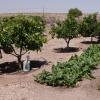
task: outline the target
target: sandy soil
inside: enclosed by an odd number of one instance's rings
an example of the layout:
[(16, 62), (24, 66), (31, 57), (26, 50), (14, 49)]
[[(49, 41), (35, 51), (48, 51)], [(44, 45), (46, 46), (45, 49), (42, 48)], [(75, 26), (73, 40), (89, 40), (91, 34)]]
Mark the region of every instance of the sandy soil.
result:
[[(72, 40), (70, 46), (79, 47), (80, 50), (78, 52), (62, 53), (58, 53), (53, 49), (59, 48), (63, 48), (66, 46), (65, 42), (61, 39), (62, 40), (52, 39), (54, 40), (49, 40), (47, 44), (46, 43), (42, 49), (42, 52), (37, 53), (31, 51), (30, 54), (31, 60), (36, 60), (41, 61), (46, 60), (48, 64), (45, 64), (38, 68), (33, 69), (31, 72), (27, 73), (20, 72), (18, 73), (14, 73), (4, 74), (0, 75), (0, 100), (100, 100), (100, 91), (97, 90), (97, 86), (99, 85), (100, 81), (100, 69), (97, 70), (93, 72), (93, 73), (96, 78), (97, 79), (89, 80), (85, 80), (79, 83), (77, 87), (73, 88), (69, 88), (53, 87), (42, 85), (35, 82), (34, 81), (33, 75), (35, 75), (45, 69), (46, 70), (50, 70), (52, 65), (52, 64), (56, 64), (59, 60), (59, 62), (64, 61), (68, 59), (73, 55), (76, 54), (80, 55), (83, 51), (85, 49), (90, 45), (83, 44), (79, 42), (90, 40), (88, 39), (90, 38), (78, 38)], [(0, 59), (0, 63), (7, 62), (15, 61), (17, 59), (12, 56), (3, 54), (3, 59)], [(23, 58), (24, 61), (26, 55)]]

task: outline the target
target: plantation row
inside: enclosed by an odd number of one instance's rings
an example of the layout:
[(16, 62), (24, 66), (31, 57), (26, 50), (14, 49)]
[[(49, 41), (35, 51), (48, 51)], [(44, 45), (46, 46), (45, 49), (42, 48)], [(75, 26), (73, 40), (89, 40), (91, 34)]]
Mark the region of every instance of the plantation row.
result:
[(91, 14), (83, 18), (82, 17), (80, 21), (79, 18), (80, 17), (75, 17), (71, 15), (71, 16), (68, 14), (66, 19), (63, 21), (59, 21), (59, 20), (55, 23), (53, 24), (51, 29), (50, 34), (53, 36), (51, 37), (63, 38), (67, 44), (67, 47), (69, 47), (69, 44), (72, 39), (77, 37), (80, 36), (87, 37), (91, 37), (91, 43), (93, 39), (93, 37), (97, 37), (98, 39), (97, 43), (98, 42), (100, 42), (100, 23), (98, 19), (97, 21), (97, 14), (95, 13), (93, 14)]
[[(47, 39), (45, 35), (43, 34), (45, 30), (46, 22), (44, 17), (35, 16), (31, 16), (19, 15), (20, 16), (8, 17), (1, 17), (0, 20), (0, 50), (1, 52), (1, 48), (5, 53), (10, 54), (16, 57), (17, 57), (18, 64), (20, 69), (21, 69), (21, 60), (22, 56), (30, 50), (33, 50), (40, 51), (43, 44), (47, 42)], [(67, 13), (66, 17), (64, 21), (61, 21), (57, 20), (55, 24), (54, 22), (52, 26), (51, 24), (51, 29), (50, 33), (53, 39), (55, 37), (59, 38), (63, 38), (67, 44), (67, 48), (69, 48), (69, 44), (72, 39), (78, 37), (79, 35), (87, 37), (88, 36), (92, 37), (96, 36), (98, 39), (97, 43), (98, 42), (100, 42), (100, 22), (98, 21), (97, 20), (97, 14), (91, 14), (85, 17), (81, 20), (79, 20), (79, 17), (82, 16), (82, 12), (78, 9), (77, 8), (73, 9), (70, 9), (68, 15)], [(16, 50), (17, 48), (19, 51), (18, 53)]]
[(70, 60), (62, 63), (57, 63), (57, 65), (53, 65), (52, 67), (52, 71), (50, 72), (44, 70), (44, 71), (36, 76), (35, 77), (35, 81), (36, 81), (42, 84), (46, 84), (52, 86), (59, 86), (74, 87), (78, 81), (80, 81), (84, 78), (90, 79), (93, 78), (92, 74), (92, 70), (96, 69), (96, 67), (99, 63), (100, 65), (100, 45), (93, 45), (91, 46), (83, 53), (78, 57), (77, 55), (73, 56), (69, 59)]
[[(45, 35), (43, 34), (45, 30), (46, 22), (44, 17), (35, 16), (31, 16), (19, 15), (20, 16), (8, 17), (1, 17), (0, 20), (0, 52), (2, 49), (5, 53), (10, 54), (18, 58), (17, 59), (19, 69), (22, 69), (21, 62), (21, 60), (22, 56), (30, 50), (42, 51), (41, 50), (42, 45), (47, 42), (47, 39)], [(100, 60), (100, 45), (94, 45), (89, 48), (79, 57), (75, 55), (76, 56), (71, 57), (71, 58), (68, 62), (62, 63), (57, 63), (59, 64), (53, 66), (52, 68), (52, 72), (49, 72), (45, 71), (36, 76), (36, 81), (45, 84), (55, 86), (64, 86), (71, 87), (75, 86), (77, 82), (81, 80), (85, 77), (86, 78), (91, 78), (92, 76), (92, 71), (99, 62)], [(57, 20), (52, 26), (51, 24), (51, 29), (50, 33), (53, 39), (55, 37), (59, 38), (63, 38), (67, 44), (67, 48), (69, 48), (69, 44), (70, 42), (73, 38), (77, 38), (80, 35), (85, 37), (90, 36), (92, 41), (92, 37), (94, 37), (94, 36), (98, 38), (98, 41), (96, 42), (100, 42), (100, 23), (97, 19), (97, 14), (91, 14), (87, 16), (86, 16), (81, 20), (79, 20), (79, 17), (82, 16), (82, 12), (79, 10), (75, 8), (76, 9), (70, 9), (68, 14), (67, 15), (65, 20), (63, 21), (61, 21)]]

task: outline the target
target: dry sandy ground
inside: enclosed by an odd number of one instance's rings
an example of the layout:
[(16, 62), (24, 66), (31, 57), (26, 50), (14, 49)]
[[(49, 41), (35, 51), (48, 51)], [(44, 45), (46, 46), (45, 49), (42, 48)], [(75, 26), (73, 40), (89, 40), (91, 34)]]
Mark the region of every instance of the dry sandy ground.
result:
[[(86, 40), (89, 40), (89, 38), (78, 38), (72, 40), (70, 45), (73, 46), (81, 48), (79, 52), (65, 53), (58, 53), (53, 50), (56, 48), (62, 48), (66, 46), (65, 42), (62, 40), (52, 39), (54, 40), (49, 40), (47, 44), (44, 45), (42, 52), (39, 52), (38, 54), (35, 52), (30, 52), (31, 58), (33, 60), (45, 60), (42, 58), (45, 58), (47, 60), (48, 64), (45, 64), (41, 66), (41, 68), (34, 71), (34, 70), (28, 73), (21, 73), (23, 72), (17, 73), (13, 73), (0, 75), (0, 100), (100, 100), (100, 93), (97, 89), (97, 86), (100, 82), (100, 69), (99, 69), (94, 72), (94, 77), (95, 75), (96, 79), (90, 80), (85, 80), (79, 83), (77, 87), (68, 89), (69, 88), (53, 87), (55, 88), (48, 86), (42, 85), (35, 82), (34, 83), (33, 74), (35, 75), (45, 69), (49, 71), (52, 65), (52, 64), (56, 64), (58, 60), (59, 61), (64, 61), (68, 59), (73, 55), (76, 54), (80, 55), (83, 51), (85, 49), (90, 45), (83, 44), (79, 43)], [(8, 55), (3, 55), (4, 57), (0, 61), (2, 63), (6, 61), (11, 62), (9, 61), (14, 61), (17, 59), (12, 56)], [(24, 60), (25, 58), (26, 54), (23, 58)]]

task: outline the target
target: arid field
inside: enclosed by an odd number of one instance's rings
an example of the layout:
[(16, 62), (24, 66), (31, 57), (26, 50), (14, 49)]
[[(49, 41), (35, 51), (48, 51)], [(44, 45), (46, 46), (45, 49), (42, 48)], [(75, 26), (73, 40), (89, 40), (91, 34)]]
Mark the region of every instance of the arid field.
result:
[[(62, 39), (50, 39), (47, 44), (44, 44), (44, 45), (41, 52), (32, 52), (31, 50), (30, 54), (31, 60), (38, 62), (37, 64), (34, 64), (33, 69), (32, 68), (31, 72), (25, 73), (21, 71), (17, 72), (14, 72), (4, 73), (0, 75), (0, 100), (100, 100), (100, 91), (98, 90), (98, 86), (100, 83), (100, 69), (94, 71), (93, 73), (96, 78), (97, 79), (87, 80), (86, 80), (79, 82), (75, 88), (56, 87), (52, 87), (40, 84), (35, 82), (34, 79), (33, 75), (37, 75), (39, 73), (44, 69), (50, 71), (53, 64), (55, 64), (58, 62), (60, 62), (68, 60), (71, 56), (75, 54), (80, 55), (90, 44), (86, 43), (88, 44), (81, 43), (84, 41), (90, 41), (90, 38), (86, 38), (80, 37), (81, 38), (76, 38), (71, 41), (70, 46), (79, 48), (79, 51), (65, 52), (59, 52), (55, 49), (59, 48), (63, 48), (66, 47), (66, 44), (64, 40)], [(10, 62), (17, 61), (15, 60), (17, 59), (10, 55), (3, 54), (3, 58), (1, 60), (0, 58), (0, 63)], [(23, 57), (23, 61), (24, 60), (27, 54)], [(99, 69), (99, 66), (98, 67)]]

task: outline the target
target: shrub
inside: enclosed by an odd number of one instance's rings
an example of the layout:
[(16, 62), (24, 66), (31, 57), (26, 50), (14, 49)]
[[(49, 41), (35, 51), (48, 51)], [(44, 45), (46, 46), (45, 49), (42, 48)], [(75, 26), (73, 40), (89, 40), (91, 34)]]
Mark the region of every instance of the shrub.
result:
[(59, 86), (74, 87), (78, 81), (80, 81), (84, 78), (90, 79), (95, 78), (92, 75), (92, 70), (96, 69), (96, 65), (100, 63), (100, 45), (93, 45), (91, 46), (78, 57), (77, 55), (71, 57), (68, 61), (61, 63), (57, 63), (57, 65), (53, 65), (52, 68), (52, 72), (43, 71), (43, 72), (36, 76), (35, 77), (35, 81), (36, 81), (42, 84), (46, 84), (52, 86)]

